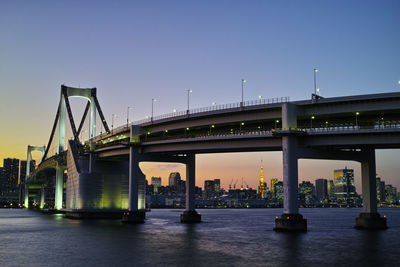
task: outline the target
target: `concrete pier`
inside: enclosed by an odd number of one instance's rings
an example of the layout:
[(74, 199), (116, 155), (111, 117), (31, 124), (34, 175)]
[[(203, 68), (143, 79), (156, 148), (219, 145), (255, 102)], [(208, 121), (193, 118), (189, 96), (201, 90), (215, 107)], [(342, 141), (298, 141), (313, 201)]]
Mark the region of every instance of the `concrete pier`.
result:
[(294, 129), (297, 128), (297, 119), (296, 106), (286, 102), (282, 107), (282, 132), (288, 132), (282, 136), (283, 166), (284, 207), (284, 211), (280, 218), (278, 216), (275, 221), (275, 226), (274, 230), (279, 231), (307, 231), (307, 222), (299, 212), (297, 194), (298, 196), (298, 138), (296, 133), (290, 133), (290, 129)]
[(367, 150), (363, 150), (363, 152), (366, 156), (367, 160), (361, 162), (362, 189), (363, 201), (363, 211), (357, 219), (356, 217), (356, 222), (355, 229), (387, 229), (386, 217), (381, 217), (377, 210), (376, 183), (376, 174), (375, 149), (369, 149)]
[(129, 162), (129, 206), (128, 211), (123, 214), (122, 221), (125, 223), (144, 223), (145, 219), (145, 192), (144, 188), (145, 176), (141, 171), (139, 167), (139, 156), (137, 147), (133, 145), (130, 147)]
[(186, 171), (186, 209), (183, 214), (182, 213), (180, 219), (182, 223), (194, 223), (201, 222), (201, 214), (197, 213), (195, 209), (195, 154), (188, 154), (187, 156)]

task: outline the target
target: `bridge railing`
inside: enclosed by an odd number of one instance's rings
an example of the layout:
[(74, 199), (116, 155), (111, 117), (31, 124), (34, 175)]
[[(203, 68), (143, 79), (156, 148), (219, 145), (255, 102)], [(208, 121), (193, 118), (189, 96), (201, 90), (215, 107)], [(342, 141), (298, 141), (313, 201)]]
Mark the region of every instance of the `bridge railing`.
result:
[(185, 111), (178, 111), (166, 114), (159, 115), (152, 118), (148, 117), (144, 119), (133, 122), (133, 124), (137, 125), (150, 122), (152, 121), (156, 121), (165, 119), (170, 118), (183, 116), (191, 114), (197, 114), (207, 112), (222, 110), (236, 109), (237, 108), (253, 106), (270, 104), (281, 103), (289, 102), (289, 97), (278, 97), (274, 98), (270, 98), (253, 100), (241, 102), (232, 103), (215, 105), (187, 110)]

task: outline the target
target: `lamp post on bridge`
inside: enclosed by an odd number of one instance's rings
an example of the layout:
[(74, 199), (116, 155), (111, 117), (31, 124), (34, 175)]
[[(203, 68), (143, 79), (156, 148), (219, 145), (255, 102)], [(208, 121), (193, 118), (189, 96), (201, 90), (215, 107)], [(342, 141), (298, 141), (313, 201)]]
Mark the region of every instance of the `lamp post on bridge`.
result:
[(355, 115), (356, 129), (358, 126), (358, 115), (361, 113), (357, 112), (355, 113), (356, 117)]
[(242, 88), (241, 93), (241, 107), (243, 107), (244, 103), (243, 104), (244, 100), (244, 83), (246, 83), (246, 80), (245, 79), (241, 79), (242, 83), (242, 85), (241, 90)]
[(193, 89), (188, 89), (187, 92), (187, 114), (189, 114), (189, 99), (190, 93), (194, 92), (191, 90)]
[(127, 129), (129, 126), (129, 110), (134, 108), (129, 106), (127, 108)]
[(314, 93), (316, 98), (317, 94), (317, 82), (316, 78), (318, 70), (317, 68), (314, 68)]
[(275, 120), (275, 128), (274, 126), (275, 130), (277, 126), (277, 123), (279, 123), (279, 120)]
[(111, 133), (113, 134), (114, 118), (119, 117), (115, 114), (112, 114), (112, 123), (111, 127), (112, 127)]
[(154, 108), (154, 102), (158, 101), (156, 100), (158, 99), (152, 98), (152, 109), (151, 118), (151, 122), (153, 122)]
[(310, 123), (310, 129), (312, 129), (312, 122), (315, 118), (315, 116), (311, 116)]

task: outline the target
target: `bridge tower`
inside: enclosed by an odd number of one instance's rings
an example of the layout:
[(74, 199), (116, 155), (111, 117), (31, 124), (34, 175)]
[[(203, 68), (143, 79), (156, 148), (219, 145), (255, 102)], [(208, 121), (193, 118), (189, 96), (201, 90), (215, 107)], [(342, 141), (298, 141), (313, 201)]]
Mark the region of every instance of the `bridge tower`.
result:
[[(89, 131), (90, 147), (91, 150), (95, 147), (92, 141), (96, 134), (96, 110), (98, 111), (106, 132), (110, 132), (108, 126), (104, 117), (97, 99), (96, 93), (97, 89), (95, 88), (90, 88), (86, 89), (69, 87), (62, 85), (60, 99), (58, 108), (47, 148), (44, 155), (44, 160), (47, 156), (49, 147), (53, 139), (57, 124), (58, 126), (57, 154), (59, 155), (64, 152), (66, 129), (66, 115), (68, 114), (69, 120), (74, 138), (77, 144), (80, 144), (79, 135), (83, 127), (84, 121), (90, 109)], [(83, 98), (88, 100), (85, 110), (78, 129), (76, 127), (71, 110), (69, 98), (73, 97)], [(62, 209), (63, 197), (63, 169), (58, 163), (56, 169), (55, 207), (56, 211)], [(90, 153), (89, 172), (91, 172), (93, 160), (92, 153)]]
[(42, 152), (42, 159), (43, 159), (45, 152), (45, 146), (32, 146), (28, 145), (27, 150), (27, 163), (25, 177), (24, 185), (25, 187), (25, 197), (24, 204), (25, 208), (28, 208), (29, 204), (29, 190), (27, 182), (28, 179), (30, 174), (30, 170), (31, 154), (32, 151), (38, 151)]

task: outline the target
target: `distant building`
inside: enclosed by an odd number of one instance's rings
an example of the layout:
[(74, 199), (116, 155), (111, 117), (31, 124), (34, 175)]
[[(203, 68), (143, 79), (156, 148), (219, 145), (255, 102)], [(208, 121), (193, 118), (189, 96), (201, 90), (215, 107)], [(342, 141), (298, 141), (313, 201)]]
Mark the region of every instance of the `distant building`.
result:
[(3, 196), (3, 191), (5, 192), (6, 187), (6, 183), (7, 181), (5, 169), (2, 167), (0, 167), (0, 196)]
[(212, 180), (205, 180), (204, 183), (204, 192), (206, 197), (213, 197), (218, 195), (221, 193), (220, 180), (221, 179), (216, 179)]
[(283, 186), (283, 182), (281, 181), (279, 181), (274, 184), (274, 193), (273, 195), (276, 200), (278, 200), (278, 202), (283, 203), (284, 193)]
[(3, 196), (13, 197), (18, 196), (18, 188), (19, 166), (19, 159), (14, 159), (8, 158), (3, 160), (3, 175), (4, 175), (2, 183), (2, 192), (1, 192)]
[(153, 187), (153, 193), (157, 194), (159, 190), (159, 189), (161, 186), (161, 177), (152, 177), (151, 180), (151, 184)]
[(335, 199), (335, 192), (334, 181), (332, 180), (328, 180), (327, 187), (329, 200), (332, 201)]
[(271, 191), (273, 196), (275, 196), (275, 184), (278, 183), (278, 179), (276, 178), (272, 178), (271, 181)]
[(380, 203), (384, 203), (385, 201), (385, 182), (380, 180), (382, 179), (379, 177), (377, 177), (376, 180), (376, 184), (377, 202)]
[(214, 180), (205, 180), (204, 183), (204, 192), (207, 197), (208, 197), (214, 194), (215, 191)]
[(357, 195), (355, 190), (354, 179), (354, 170), (352, 169), (347, 169), (347, 167), (344, 169), (335, 170), (334, 173), (334, 177), (335, 195), (338, 203), (348, 204), (352, 203), (356, 203), (355, 202)]
[(316, 196), (317, 200), (322, 201), (328, 198), (328, 183), (327, 179), (316, 179)]
[(306, 205), (313, 204), (315, 192), (315, 190), (314, 186), (311, 182), (307, 181), (303, 181), (299, 186), (299, 195), (300, 203), (304, 205)]
[(171, 174), (170, 172), (169, 179), (169, 186), (172, 187), (170, 186), (175, 186), (175, 188), (178, 184), (178, 180), (179, 181), (181, 180), (181, 176), (179, 172), (172, 172)]
[(397, 189), (391, 185), (386, 185), (385, 188), (386, 193), (385, 198), (385, 202), (388, 204), (396, 204), (397, 202)]
[(215, 192), (219, 192), (221, 190), (220, 179), (214, 179), (214, 190)]

